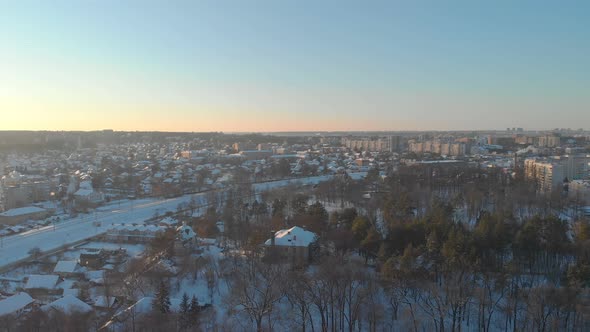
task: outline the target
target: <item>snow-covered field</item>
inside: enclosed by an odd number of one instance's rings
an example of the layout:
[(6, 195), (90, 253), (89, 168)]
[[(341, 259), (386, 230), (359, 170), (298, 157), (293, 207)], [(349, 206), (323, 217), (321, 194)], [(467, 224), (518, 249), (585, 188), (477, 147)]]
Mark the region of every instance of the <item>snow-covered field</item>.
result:
[[(321, 176), (316, 176), (300, 178), (297, 178), (282, 180), (267, 182), (253, 184), (252, 189), (257, 192), (265, 191), (287, 186), (292, 185), (313, 185), (318, 184), (322, 182), (329, 181), (335, 178), (335, 175), (319, 175)], [(354, 180), (359, 180), (363, 178), (367, 175), (367, 172), (356, 172), (347, 174)]]

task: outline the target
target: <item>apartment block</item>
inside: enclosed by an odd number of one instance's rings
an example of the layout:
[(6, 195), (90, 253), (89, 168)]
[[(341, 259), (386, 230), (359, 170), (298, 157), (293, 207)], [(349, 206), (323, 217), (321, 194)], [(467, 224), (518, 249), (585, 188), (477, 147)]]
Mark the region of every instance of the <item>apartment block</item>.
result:
[(531, 158), (525, 160), (525, 178), (536, 182), (540, 191), (547, 192), (560, 188), (566, 179), (569, 181), (587, 179), (590, 175), (590, 156), (584, 155), (568, 155), (550, 158)]
[(434, 153), (442, 155), (453, 156), (462, 156), (466, 154), (466, 149), (467, 147), (465, 143), (449, 142), (443, 142), (436, 140), (427, 140), (429, 141), (417, 142), (409, 142), (409, 151), (417, 154), (428, 153)]

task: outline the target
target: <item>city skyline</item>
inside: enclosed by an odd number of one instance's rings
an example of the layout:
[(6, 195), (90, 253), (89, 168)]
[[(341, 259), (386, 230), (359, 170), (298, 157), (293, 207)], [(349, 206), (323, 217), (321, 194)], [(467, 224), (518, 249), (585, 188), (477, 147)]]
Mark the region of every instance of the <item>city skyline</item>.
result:
[(507, 127), (523, 127), (527, 129), (586, 128), (590, 120), (590, 98), (584, 90), (590, 82), (588, 75), (590, 50), (588, 18), (590, 5), (581, 1), (556, 4), (533, 1), (514, 3), (507, 1), (485, 4), (460, 1), (449, 5), (435, 2), (409, 3), (374, 2), (367, 4), (348, 2), (202, 2), (112, 1), (90, 2), (56, 1), (15, 1), (1, 4), (0, 35), (0, 108), (4, 115), (0, 130), (102, 130), (264, 132), (313, 131), (503, 130)]

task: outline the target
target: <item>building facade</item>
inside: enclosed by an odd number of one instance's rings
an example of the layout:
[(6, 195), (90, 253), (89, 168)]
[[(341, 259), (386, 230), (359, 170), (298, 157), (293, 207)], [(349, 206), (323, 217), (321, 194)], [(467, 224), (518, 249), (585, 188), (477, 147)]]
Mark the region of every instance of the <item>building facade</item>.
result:
[[(342, 138), (342, 145), (349, 149), (354, 150), (364, 151), (379, 152), (387, 152), (396, 151), (398, 147), (399, 143), (399, 137), (395, 136), (391, 136), (393, 137), (379, 138), (374, 139), (372, 138)], [(398, 139), (393, 139), (395, 137)]]
[(427, 141), (415, 141), (409, 143), (409, 151), (417, 154), (430, 153), (434, 153), (442, 155), (453, 156), (461, 156), (465, 155), (467, 150), (467, 146), (465, 143), (457, 142), (445, 142), (437, 140), (429, 140)]
[(569, 182), (573, 180), (580, 180), (587, 179), (590, 175), (590, 156), (584, 155), (570, 155), (551, 158), (534, 158), (526, 159), (524, 163), (525, 171), (525, 178), (530, 181), (534, 181), (537, 185), (539, 191), (548, 192), (561, 188), (566, 180)]

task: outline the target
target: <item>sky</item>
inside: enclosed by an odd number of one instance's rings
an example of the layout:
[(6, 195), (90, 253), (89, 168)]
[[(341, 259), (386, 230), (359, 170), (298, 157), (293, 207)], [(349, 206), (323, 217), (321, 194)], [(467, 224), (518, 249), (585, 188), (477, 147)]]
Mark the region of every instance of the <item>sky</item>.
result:
[(0, 0), (0, 130), (123, 130), (259, 132), (284, 131), (419, 130), (472, 130), (522, 127), (529, 129), (590, 128), (590, 1), (439, 1), (336, 1), (218, 0), (212, 1), (138, 0), (86, 0), (58, 1)]

